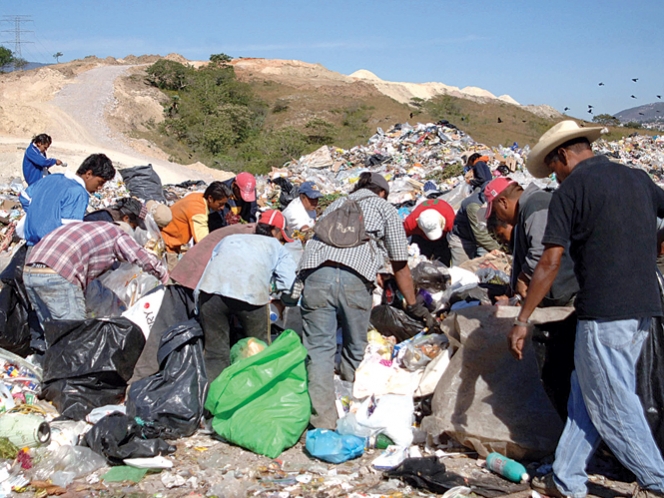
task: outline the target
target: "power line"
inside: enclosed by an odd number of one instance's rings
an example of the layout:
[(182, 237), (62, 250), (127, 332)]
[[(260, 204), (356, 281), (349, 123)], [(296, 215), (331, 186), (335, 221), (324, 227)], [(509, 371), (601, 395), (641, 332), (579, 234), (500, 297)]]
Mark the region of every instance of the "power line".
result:
[(23, 24), (32, 22), (32, 16), (18, 15), (12, 16), (2, 16), (0, 22), (9, 24), (14, 26), (14, 28), (0, 31), (3, 33), (13, 34), (15, 39), (2, 41), (0, 43), (13, 43), (15, 47), (14, 51), (14, 55), (19, 58), (22, 58), (22, 45), (34, 43), (30, 41), (26, 41), (22, 39), (22, 34), (33, 33), (31, 30), (26, 30), (22, 28)]

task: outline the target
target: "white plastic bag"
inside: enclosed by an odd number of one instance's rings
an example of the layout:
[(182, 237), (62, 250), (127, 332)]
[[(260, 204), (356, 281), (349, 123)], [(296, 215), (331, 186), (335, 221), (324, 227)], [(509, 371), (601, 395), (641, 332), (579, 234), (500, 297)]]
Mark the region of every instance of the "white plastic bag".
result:
[(414, 406), (412, 396), (388, 394), (375, 398), (369, 398), (360, 404), (355, 413), (351, 413), (339, 421), (337, 427), (339, 434), (352, 434), (361, 437), (367, 437), (381, 433), (386, 434), (397, 446), (409, 447), (413, 440), (412, 426), (414, 417)]
[(127, 307), (131, 307), (142, 297), (160, 284), (157, 278), (144, 272), (136, 265), (128, 263), (121, 263), (119, 267), (115, 270), (106, 272), (99, 279), (104, 286), (114, 292), (117, 297), (120, 298)]

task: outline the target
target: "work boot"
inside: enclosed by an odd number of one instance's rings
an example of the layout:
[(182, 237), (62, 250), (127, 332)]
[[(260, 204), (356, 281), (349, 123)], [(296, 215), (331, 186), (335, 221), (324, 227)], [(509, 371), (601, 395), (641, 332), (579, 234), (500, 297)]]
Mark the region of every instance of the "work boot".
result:
[(663, 498), (664, 494), (656, 491), (643, 488), (636, 482), (634, 488), (632, 495), (633, 498)]
[(536, 477), (532, 479), (531, 484), (531, 488), (539, 493), (550, 497), (561, 498), (565, 498), (565, 495), (557, 487), (553, 478), (553, 473), (549, 473), (544, 476), (540, 477)]

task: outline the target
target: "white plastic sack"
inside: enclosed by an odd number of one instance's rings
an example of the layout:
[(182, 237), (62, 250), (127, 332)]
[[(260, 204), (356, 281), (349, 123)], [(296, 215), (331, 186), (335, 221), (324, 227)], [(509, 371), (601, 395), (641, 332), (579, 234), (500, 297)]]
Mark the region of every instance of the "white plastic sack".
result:
[(116, 270), (105, 272), (99, 279), (104, 286), (114, 292), (119, 299), (128, 307), (133, 306), (140, 298), (159, 285), (159, 280), (155, 277), (142, 271), (138, 266), (128, 263), (122, 263)]
[[(343, 434), (352, 434), (361, 437), (366, 437), (382, 433), (388, 436), (397, 446), (409, 447), (414, 439), (412, 430), (414, 407), (412, 396), (388, 394), (375, 398), (369, 398), (362, 402), (355, 413), (351, 413), (338, 422), (338, 433)], [(369, 410), (375, 405), (373, 412)]]
[(148, 338), (155, 319), (162, 305), (165, 293), (165, 286), (161, 287), (138, 300), (134, 305), (121, 314), (140, 327), (146, 339)]

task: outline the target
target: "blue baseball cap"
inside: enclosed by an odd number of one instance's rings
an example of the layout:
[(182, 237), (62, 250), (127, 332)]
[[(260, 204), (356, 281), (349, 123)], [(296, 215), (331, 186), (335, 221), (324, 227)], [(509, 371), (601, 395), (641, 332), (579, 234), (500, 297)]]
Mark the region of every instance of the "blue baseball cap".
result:
[(308, 181), (301, 184), (299, 188), (299, 193), (305, 195), (311, 199), (316, 199), (321, 198), (323, 194), (319, 190), (316, 184), (313, 182)]

